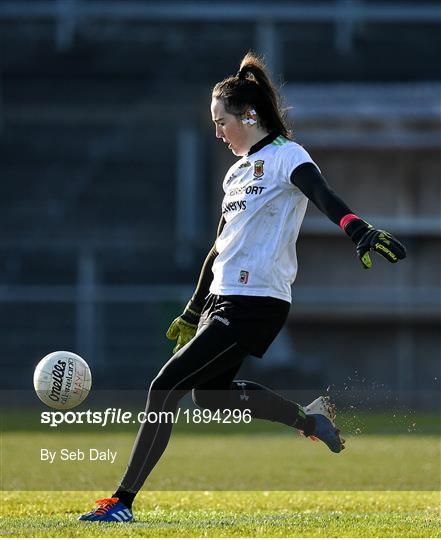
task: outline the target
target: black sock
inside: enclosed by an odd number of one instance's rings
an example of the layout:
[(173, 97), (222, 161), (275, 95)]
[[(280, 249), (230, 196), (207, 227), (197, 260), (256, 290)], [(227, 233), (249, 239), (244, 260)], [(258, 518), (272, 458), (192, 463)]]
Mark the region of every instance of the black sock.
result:
[(113, 497), (117, 497), (121, 503), (125, 505), (127, 508), (131, 509), (133, 501), (137, 493), (133, 493), (126, 491), (118, 489), (112, 496)]
[(281, 423), (293, 427), (302, 431), (308, 436), (313, 433), (315, 426), (315, 419), (305, 413), (302, 407), (296, 403), (287, 399), (273, 390), (255, 382), (243, 380), (234, 380), (230, 390), (226, 391), (224, 395), (218, 396), (217, 401), (212, 402), (211, 399), (216, 399), (216, 395), (212, 398), (206, 396), (208, 408), (250, 409), (252, 418), (264, 419)]
[(306, 437), (310, 436), (314, 433), (315, 427), (316, 422), (314, 417), (310, 415), (302, 415), (303, 411), (299, 412), (296, 418), (294, 425), (295, 428), (303, 432)]

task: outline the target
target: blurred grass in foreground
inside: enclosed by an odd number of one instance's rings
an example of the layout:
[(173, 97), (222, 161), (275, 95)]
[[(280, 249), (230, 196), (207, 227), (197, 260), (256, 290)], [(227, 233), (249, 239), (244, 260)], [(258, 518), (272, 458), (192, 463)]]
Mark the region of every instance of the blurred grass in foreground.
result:
[(129, 524), (88, 524), (77, 521), (78, 515), (92, 508), (94, 499), (103, 495), (98, 492), (86, 492), (76, 493), (66, 492), (7, 492), (2, 494), (2, 536), (15, 537), (238, 537), (439, 537), (441, 528), (439, 493), (433, 492), (301, 492), (214, 492), (210, 491), (182, 492), (141, 492), (135, 502), (134, 510), (136, 522)]
[[(347, 438), (347, 449), (338, 455), (331, 453), (323, 443), (309, 441), (292, 430), (286, 433), (210, 434), (174, 433), (165, 453), (149, 478), (147, 489), (152, 490), (397, 490), (440, 490), (440, 441), (435, 436), (391, 435), (351, 436)], [(134, 439), (133, 434), (123, 433), (57, 433), (41, 434), (24, 432), (4, 432), (2, 444), (2, 481), (4, 490), (91, 490), (100, 489), (107, 492), (117, 485), (125, 469)], [(90, 461), (90, 448), (104, 452), (108, 450), (118, 453), (114, 463), (106, 461)], [(41, 448), (57, 453), (53, 464), (41, 459)], [(62, 448), (73, 452), (75, 460), (61, 461)], [(78, 449), (84, 454), (78, 461)]]

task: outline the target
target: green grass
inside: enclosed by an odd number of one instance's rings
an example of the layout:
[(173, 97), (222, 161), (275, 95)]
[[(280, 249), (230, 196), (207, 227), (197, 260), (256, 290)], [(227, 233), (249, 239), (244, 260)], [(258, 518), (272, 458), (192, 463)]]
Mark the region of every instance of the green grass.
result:
[(77, 521), (77, 515), (89, 509), (94, 498), (103, 495), (97, 492), (8, 492), (3, 494), (2, 507), (2, 536), (19, 537), (257, 537), (440, 537), (441, 526), (439, 493), (433, 492), (219, 492), (208, 491), (180, 492), (142, 492), (136, 501), (135, 512), (136, 522), (132, 524), (88, 524)]
[[(322, 443), (313, 443), (295, 434), (291, 429), (271, 423), (256, 422), (236, 429), (232, 426), (177, 426), (165, 454), (135, 502), (135, 524), (86, 524), (77, 521), (77, 516), (91, 509), (96, 498), (109, 496), (123, 474), (137, 426), (112, 432), (97, 429), (80, 432), (67, 425), (60, 429), (28, 430), (29, 424), (20, 421), (21, 431), (4, 430), (1, 439), (2, 491), (1, 510), (1, 537), (189, 537), (441, 537), (440, 494), (441, 470), (439, 424), (429, 417), (396, 422), (393, 417), (371, 416), (346, 419), (347, 449), (339, 455), (332, 454)], [(80, 461), (47, 463), (40, 460), (40, 448), (87, 450), (92, 447), (119, 451), (115, 464)]]
[[(340, 455), (333, 454), (320, 442), (311, 442), (289, 430), (277, 433), (202, 434), (202, 429), (200, 434), (177, 433), (173, 435), (166, 452), (149, 479), (149, 490), (259, 490), (413, 490), (440, 490), (440, 444), (437, 436), (393, 435), (352, 436), (347, 438), (347, 448)], [(111, 490), (119, 481), (127, 463), (134, 437), (129, 433), (116, 433), (112, 435), (103, 433), (70, 433), (30, 434), (24, 431), (4, 433), (2, 437), (2, 489), (7, 490), (63, 490), (67, 488), (74, 491)], [(117, 451), (115, 463), (88, 461), (87, 456), (88, 448)], [(62, 448), (72, 450), (81, 449), (86, 455), (83, 461), (62, 461), (59, 457)], [(51, 464), (40, 459), (40, 448), (46, 448), (57, 452), (57, 459)]]

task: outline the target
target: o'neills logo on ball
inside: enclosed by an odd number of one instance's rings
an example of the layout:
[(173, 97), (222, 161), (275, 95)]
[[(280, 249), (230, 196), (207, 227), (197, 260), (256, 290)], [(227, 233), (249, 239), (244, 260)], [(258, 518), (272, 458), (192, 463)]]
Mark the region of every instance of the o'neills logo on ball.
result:
[(259, 178), (263, 176), (264, 172), (264, 160), (256, 160), (254, 164), (254, 177)]
[(55, 364), (52, 370), (52, 384), (50, 393), (49, 398), (53, 401), (60, 401), (60, 395), (62, 387), (65, 370), (66, 362), (61, 360), (58, 360), (57, 364)]
[(74, 361), (70, 358), (68, 358), (68, 363), (66, 376), (64, 380), (65, 380), (65, 385), (63, 393), (60, 397), (60, 399), (61, 403), (65, 404), (69, 398), (70, 394), (72, 390), (74, 370)]

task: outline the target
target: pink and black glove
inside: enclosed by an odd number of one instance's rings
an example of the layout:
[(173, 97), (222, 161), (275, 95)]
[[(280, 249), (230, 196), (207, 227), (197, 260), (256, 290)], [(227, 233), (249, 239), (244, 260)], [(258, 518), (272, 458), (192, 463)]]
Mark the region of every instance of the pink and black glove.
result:
[(372, 262), (369, 251), (373, 251), (381, 255), (391, 263), (395, 263), (406, 257), (406, 249), (392, 234), (384, 230), (376, 229), (371, 225), (352, 214), (343, 217), (340, 223), (341, 228), (347, 233), (356, 245), (357, 254), (364, 268), (368, 269), (372, 267)]

